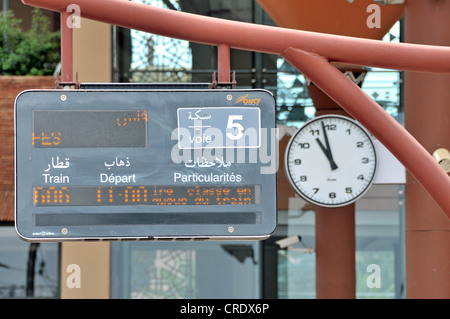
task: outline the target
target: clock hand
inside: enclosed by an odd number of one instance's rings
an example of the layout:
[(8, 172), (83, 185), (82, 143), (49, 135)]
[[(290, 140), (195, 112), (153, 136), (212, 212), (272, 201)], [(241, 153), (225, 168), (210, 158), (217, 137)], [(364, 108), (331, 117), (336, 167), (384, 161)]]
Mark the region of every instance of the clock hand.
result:
[(317, 139), (322, 149), (325, 153), (327, 157), (330, 162), (331, 168), (333, 170), (337, 169), (338, 167), (334, 161), (331, 151), (327, 134), (324, 122), (322, 120), (321, 122), (322, 128), (324, 135), (326, 147), (326, 150), (324, 147), (322, 143)]
[(334, 160), (330, 151), (328, 150), (330, 149), (326, 149), (322, 142), (321, 142), (319, 138), (316, 138), (316, 140), (329, 161), (331, 166), (331, 169), (334, 170), (338, 168), (338, 167), (334, 161)]
[(331, 151), (328, 138), (325, 126), (323, 120), (321, 123), (326, 145), (326, 149), (327, 149), (331, 157)]
[(317, 139), (316, 137), (316, 140), (322, 150), (328, 159), (330, 159), (329, 156), (328, 151), (318, 137)]

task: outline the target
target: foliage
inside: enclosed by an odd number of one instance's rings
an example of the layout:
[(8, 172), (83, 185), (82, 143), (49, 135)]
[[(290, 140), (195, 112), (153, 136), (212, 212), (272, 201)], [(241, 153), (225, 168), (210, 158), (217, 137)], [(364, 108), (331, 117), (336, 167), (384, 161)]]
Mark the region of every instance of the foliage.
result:
[(50, 32), (50, 20), (36, 7), (33, 12), (31, 26), (29, 30), (23, 31), (20, 26), (21, 20), (15, 17), (11, 10), (0, 13), (0, 74), (5, 75), (52, 75), (56, 67), (60, 60), (60, 32)]

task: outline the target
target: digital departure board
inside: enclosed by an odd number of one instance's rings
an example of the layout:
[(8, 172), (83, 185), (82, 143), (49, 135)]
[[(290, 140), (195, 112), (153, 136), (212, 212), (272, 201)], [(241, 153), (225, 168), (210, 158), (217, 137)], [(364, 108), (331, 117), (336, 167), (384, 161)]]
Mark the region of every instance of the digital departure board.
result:
[(276, 178), (277, 168), (277, 137), (275, 125), (275, 102), (271, 93), (264, 90), (203, 90), (173, 89), (167, 90), (136, 89), (96, 90), (31, 90), (22, 92), (17, 98), (15, 107), (16, 149), (16, 229), (20, 237), (29, 241), (104, 240), (187, 240), (260, 239), (267, 238), (275, 229), (277, 222)]

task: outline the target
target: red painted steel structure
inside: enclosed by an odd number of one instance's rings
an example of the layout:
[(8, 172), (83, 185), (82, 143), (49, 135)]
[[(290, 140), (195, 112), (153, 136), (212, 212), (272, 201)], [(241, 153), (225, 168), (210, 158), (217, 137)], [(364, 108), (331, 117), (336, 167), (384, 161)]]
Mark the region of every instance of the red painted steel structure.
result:
[(61, 12), (60, 16), (61, 42), (61, 73), (62, 77), (61, 82), (73, 82), (73, 29), (68, 27), (67, 22), (71, 17), (69, 12)]
[[(440, 212), (439, 208), (414, 179), (408, 175), (405, 190), (405, 240), (406, 272), (406, 295), (410, 298), (450, 298), (450, 224)], [(417, 138), (421, 145), (432, 154), (437, 148), (450, 148), (450, 110), (449, 106), (450, 96), (450, 74), (424, 74), (413, 72), (405, 72), (404, 84), (405, 126), (411, 134)], [(450, 1), (409, 0), (405, 5), (404, 17), (405, 42), (415, 43), (450, 46)]]
[[(67, 7), (75, 2), (80, 7), (82, 17), (102, 22), (161, 35), (220, 47), (219, 56), (228, 55), (227, 50), (231, 48), (281, 55), (306, 76), (379, 139), (428, 192), (450, 220), (450, 178), (416, 139), (390, 116), (374, 101), (328, 62), (338, 62), (351, 64), (409, 71), (440, 73), (450, 73), (450, 47), (386, 42), (274, 27), (226, 20), (180, 12), (122, 0), (21, 0), (25, 4), (40, 7), (61, 13), (62, 28), (67, 28), (63, 19), (68, 17)], [(63, 79), (72, 78), (70, 44), (67, 44), (65, 38), (62, 50)], [(219, 72), (220, 78), (226, 78), (226, 73)], [(66, 30), (63, 35), (72, 33)], [(223, 63), (218, 66), (224, 68)]]

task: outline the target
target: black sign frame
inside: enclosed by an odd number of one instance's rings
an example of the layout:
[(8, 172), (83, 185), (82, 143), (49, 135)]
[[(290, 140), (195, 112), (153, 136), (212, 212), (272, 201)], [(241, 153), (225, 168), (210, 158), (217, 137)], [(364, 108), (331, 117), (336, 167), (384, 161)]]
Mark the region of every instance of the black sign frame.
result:
[[(273, 95), (265, 90), (154, 89), (120, 89), (45, 90), (27, 90), (17, 96), (15, 106), (16, 198), (15, 224), (18, 235), (26, 241), (116, 240), (260, 240), (269, 237), (277, 225), (277, 137), (275, 121), (275, 101)], [(145, 113), (147, 145), (108, 145), (88, 147), (71, 144), (67, 147), (36, 147), (37, 137), (51, 137), (53, 132), (42, 132), (38, 125), (33, 125), (33, 111), (39, 112), (44, 110), (53, 112), (96, 111), (134, 111), (136, 115), (126, 119), (126, 125), (141, 125), (137, 132), (141, 134)], [(201, 147), (177, 147), (180, 137), (179, 133), (196, 134), (180, 126), (179, 111), (185, 109), (181, 114), (189, 114), (193, 124), (204, 123)], [(62, 202), (71, 198), (71, 187), (83, 187), (100, 193), (99, 205), (66, 205)], [(117, 205), (104, 205), (108, 191)], [(222, 133), (226, 136), (214, 147), (214, 138)], [(140, 203), (124, 204), (124, 200), (137, 200), (138, 194)], [(251, 129), (239, 131), (246, 123), (251, 123)], [(161, 204), (144, 202), (144, 188), (146, 201), (160, 201)], [(193, 190), (202, 186), (202, 193)], [(66, 129), (76, 135), (76, 129)], [(257, 135), (257, 143), (251, 139)], [(46, 206), (45, 200), (52, 202)]]

